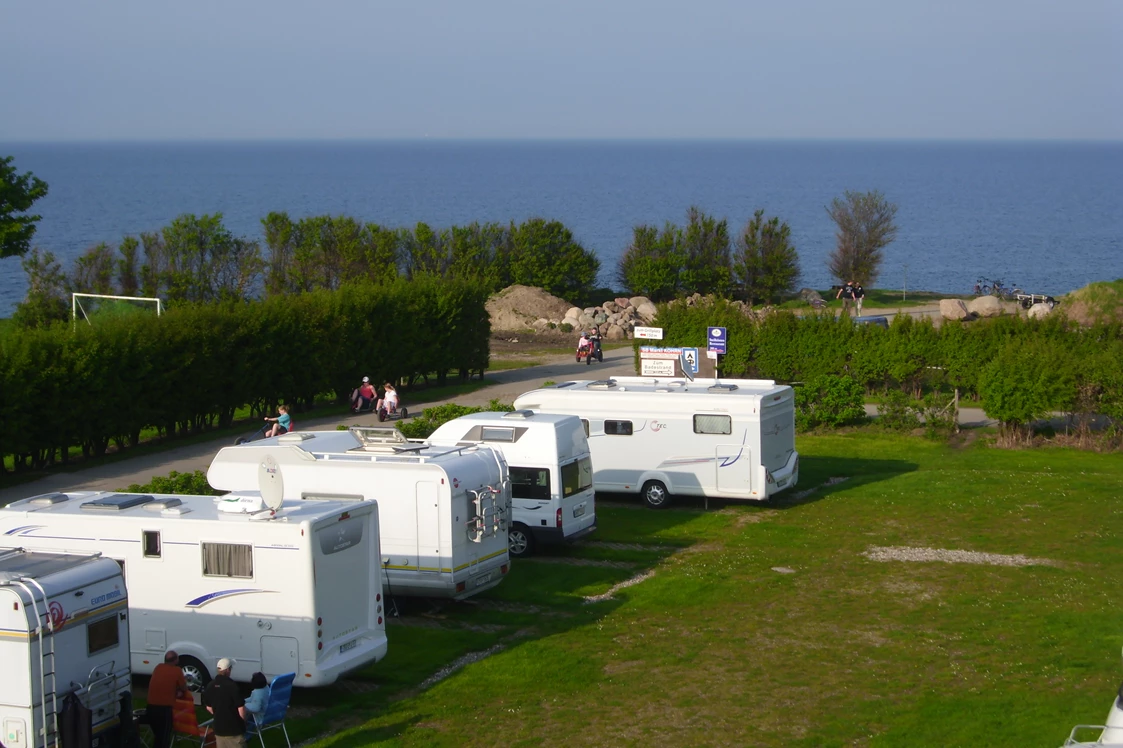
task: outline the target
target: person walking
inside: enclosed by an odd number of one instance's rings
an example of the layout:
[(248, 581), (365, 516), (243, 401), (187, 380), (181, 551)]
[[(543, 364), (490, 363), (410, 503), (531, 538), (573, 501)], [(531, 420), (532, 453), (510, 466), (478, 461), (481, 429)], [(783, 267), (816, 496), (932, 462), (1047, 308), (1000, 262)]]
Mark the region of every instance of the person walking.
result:
[(865, 294), (864, 290), (860, 283), (856, 281), (852, 281), (852, 292), (857, 312), (857, 316), (862, 316), (862, 311), (863, 301)]
[(217, 674), (203, 691), (202, 700), (203, 704), (214, 717), (213, 728), (216, 738), (216, 748), (245, 748), (246, 712), (245, 703), (236, 684), (229, 676), (236, 661), (230, 658), (221, 658), (217, 664)]
[(854, 298), (853, 290), (854, 292), (853, 286), (851, 281), (847, 281), (845, 285), (840, 289), (836, 295), (836, 299), (841, 298), (843, 303), (843, 312), (848, 313)]
[(169, 748), (171, 741), (173, 729), (173, 708), (176, 700), (188, 697), (188, 689), (184, 674), (179, 665), (178, 654), (172, 649), (165, 653), (163, 662), (156, 665), (149, 681), (146, 714), (147, 721), (153, 732), (155, 740), (154, 748)]

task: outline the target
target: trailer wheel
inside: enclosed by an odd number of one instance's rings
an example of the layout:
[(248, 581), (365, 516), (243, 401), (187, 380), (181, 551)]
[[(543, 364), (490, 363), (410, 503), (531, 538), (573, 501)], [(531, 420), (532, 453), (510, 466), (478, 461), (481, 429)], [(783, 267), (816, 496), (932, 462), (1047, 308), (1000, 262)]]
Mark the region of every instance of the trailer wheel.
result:
[(509, 529), (508, 535), (509, 541), (509, 552), (511, 556), (521, 558), (529, 556), (533, 554), (535, 543), (534, 538), (527, 526), (520, 524), (513, 524)]
[(183, 656), (179, 658), (179, 664), (183, 672), (189, 690), (193, 692), (201, 692), (211, 680), (211, 676), (205, 666), (198, 660), (189, 656)]
[(666, 508), (670, 502), (670, 497), (665, 486), (662, 482), (653, 480), (644, 484), (641, 492), (644, 502), (649, 508), (656, 509)]

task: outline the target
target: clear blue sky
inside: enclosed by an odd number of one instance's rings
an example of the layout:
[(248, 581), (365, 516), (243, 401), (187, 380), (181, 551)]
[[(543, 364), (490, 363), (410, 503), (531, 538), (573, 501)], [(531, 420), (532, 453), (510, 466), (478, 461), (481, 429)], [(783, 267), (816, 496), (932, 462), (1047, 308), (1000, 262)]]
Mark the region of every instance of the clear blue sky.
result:
[(229, 0), (72, 2), (0, 2), (0, 141), (49, 140), (369, 138), (769, 138), (1123, 139), (1123, 0), (958, 0), (931, 2), (848, 0), (703, 0), (693, 3), (665, 0), (512, 0), (379, 2), (374, 0)]

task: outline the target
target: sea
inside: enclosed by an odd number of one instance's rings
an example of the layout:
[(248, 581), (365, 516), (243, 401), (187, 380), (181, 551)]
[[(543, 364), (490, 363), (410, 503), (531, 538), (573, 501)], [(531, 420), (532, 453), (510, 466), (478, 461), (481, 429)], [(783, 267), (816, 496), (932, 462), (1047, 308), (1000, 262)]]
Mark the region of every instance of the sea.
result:
[[(49, 194), (33, 206), (41, 217), (33, 244), (54, 253), (66, 269), (88, 247), (163, 227), (179, 215), (222, 213), (226, 227), (237, 235), (261, 239), (261, 219), (274, 210), (295, 217), (340, 213), (393, 228), (424, 222), (435, 228), (478, 222), (519, 222), (536, 216), (560, 221), (601, 261), (600, 283), (617, 288), (617, 265), (638, 225), (684, 224), (691, 205), (727, 221), (734, 235), (759, 208), (789, 224), (802, 269), (801, 285), (824, 290), (833, 284), (826, 261), (836, 242), (826, 205), (846, 191), (879, 191), (898, 207), (896, 240), (885, 249), (881, 273), (872, 287), (968, 294), (979, 277), (998, 279), (1029, 292), (1060, 295), (1095, 281), (1123, 277), (1123, 142), (585, 141), (413, 141), (0, 143), (0, 155), (14, 156), (18, 172), (30, 171), (49, 184)], [(0, 317), (9, 315), (26, 294), (27, 282), (18, 257), (0, 259)]]

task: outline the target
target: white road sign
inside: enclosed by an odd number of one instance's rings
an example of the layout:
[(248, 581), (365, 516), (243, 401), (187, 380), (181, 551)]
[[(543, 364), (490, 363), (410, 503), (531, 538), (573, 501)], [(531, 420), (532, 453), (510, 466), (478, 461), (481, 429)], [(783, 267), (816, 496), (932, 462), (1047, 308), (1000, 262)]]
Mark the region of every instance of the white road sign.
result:
[(638, 339), (646, 339), (663, 340), (663, 328), (655, 327), (648, 327), (638, 326), (634, 328), (634, 337)]
[(662, 377), (675, 377), (675, 362), (672, 360), (658, 359), (641, 359), (641, 376)]

